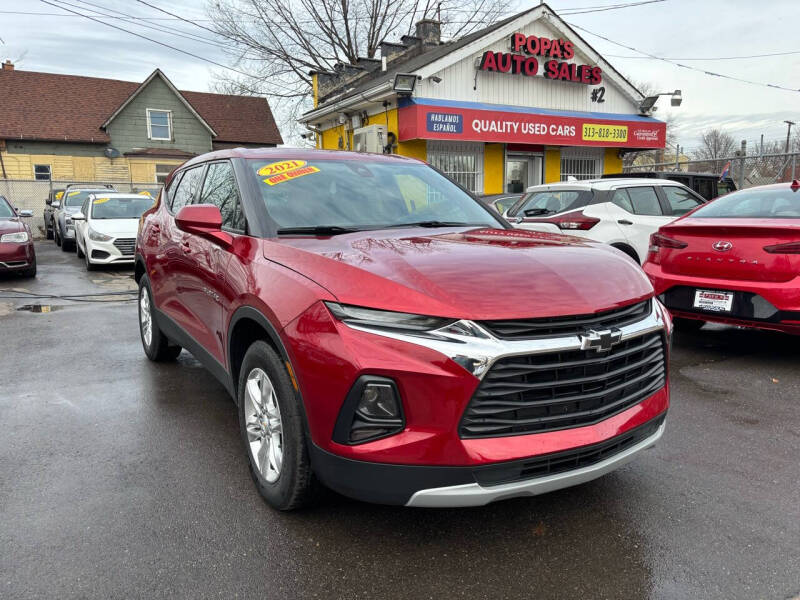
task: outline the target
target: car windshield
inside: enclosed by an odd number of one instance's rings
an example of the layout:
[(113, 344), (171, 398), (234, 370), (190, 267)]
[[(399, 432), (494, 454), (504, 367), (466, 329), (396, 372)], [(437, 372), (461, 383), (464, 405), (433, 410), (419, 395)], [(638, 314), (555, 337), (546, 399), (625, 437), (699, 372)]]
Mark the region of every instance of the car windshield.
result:
[(106, 197), (97, 197), (91, 201), (91, 218), (96, 220), (101, 219), (136, 219), (140, 218), (143, 212), (153, 206), (154, 200), (147, 196), (121, 196), (119, 197), (110, 196)]
[(366, 157), (362, 160), (249, 160), (264, 203), (271, 218), (277, 225), (279, 235), (284, 230), (333, 227), (348, 230), (375, 229), (415, 225), (429, 227), (459, 225), (503, 227), (502, 223), (461, 188), (427, 165), (402, 161), (378, 161)]
[[(101, 190), (80, 189), (82, 190), (72, 190), (65, 193), (64, 206), (71, 207), (80, 207), (89, 195), (98, 193)], [(107, 189), (104, 193), (108, 193)]]
[(509, 213), (509, 216), (523, 215), (528, 216), (554, 214), (583, 207), (592, 199), (592, 192), (585, 190), (554, 190), (550, 191), (534, 191), (525, 195)]
[(704, 205), (691, 214), (690, 218), (790, 218), (795, 219), (800, 218), (800, 190), (787, 187), (777, 189), (762, 189), (754, 188), (728, 194)]
[(8, 203), (4, 197), (0, 196), (0, 218), (12, 218), (16, 215), (12, 207)]

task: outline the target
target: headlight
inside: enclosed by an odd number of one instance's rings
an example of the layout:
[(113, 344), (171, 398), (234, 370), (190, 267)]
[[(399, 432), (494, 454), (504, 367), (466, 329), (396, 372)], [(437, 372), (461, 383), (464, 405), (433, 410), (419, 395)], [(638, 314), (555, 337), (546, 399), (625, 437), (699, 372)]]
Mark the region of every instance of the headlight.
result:
[(337, 319), (350, 325), (361, 326), (367, 328), (398, 330), (410, 333), (417, 332), (429, 332), (439, 329), (456, 321), (456, 319), (436, 317), (414, 314), (390, 311), (379, 310), (348, 305), (344, 305), (332, 302), (325, 302), (326, 306)]
[(25, 243), (29, 241), (29, 236), (27, 232), (23, 231), (21, 232), (3, 234), (0, 238), (0, 242), (17, 243)]
[(111, 236), (109, 236), (96, 231), (89, 227), (88, 232), (88, 236), (90, 240), (101, 242), (107, 242), (112, 240), (114, 238)]

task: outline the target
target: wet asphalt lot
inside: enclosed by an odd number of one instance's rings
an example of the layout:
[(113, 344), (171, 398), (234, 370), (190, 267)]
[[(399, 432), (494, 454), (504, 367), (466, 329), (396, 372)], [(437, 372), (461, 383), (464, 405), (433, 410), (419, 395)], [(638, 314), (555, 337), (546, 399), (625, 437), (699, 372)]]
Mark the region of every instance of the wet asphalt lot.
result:
[[(788, 336), (708, 326), (697, 334), (676, 336), (671, 367), (672, 405), (662, 443), (622, 470), (589, 484), (532, 499), (518, 499), (475, 509), (441, 510), (373, 506), (332, 495), (307, 511), (281, 515), (264, 505), (251, 482), (238, 433), (234, 405), (217, 382), (185, 351), (174, 365), (148, 363), (140, 347), (135, 302), (96, 304), (41, 300), (55, 309), (40, 313), (16, 310), (31, 300), (0, 300), (0, 598), (633, 598), (798, 598), (800, 585), (800, 342)], [(74, 254), (63, 254), (51, 241), (38, 244), (39, 274), (35, 281), (0, 276), (0, 289), (18, 288), (46, 294), (91, 293), (134, 289), (131, 269), (87, 273)]]

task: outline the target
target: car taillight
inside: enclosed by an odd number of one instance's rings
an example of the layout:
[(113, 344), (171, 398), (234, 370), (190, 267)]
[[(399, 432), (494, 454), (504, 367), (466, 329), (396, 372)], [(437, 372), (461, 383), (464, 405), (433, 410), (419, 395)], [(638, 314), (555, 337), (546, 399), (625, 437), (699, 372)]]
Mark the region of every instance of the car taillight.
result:
[(660, 247), (661, 248), (680, 249), (685, 248), (689, 245), (685, 242), (671, 238), (663, 234), (657, 232), (650, 235), (650, 252), (658, 252)]
[(667, 236), (657, 232), (650, 235), (647, 261), (656, 264), (660, 264), (660, 257), (659, 252), (661, 248), (680, 249), (687, 247), (687, 243)]
[(789, 242), (780, 244), (765, 246), (764, 249), (765, 252), (773, 254), (800, 254), (800, 242), (796, 241), (794, 242)]
[(579, 210), (555, 217), (539, 219), (526, 219), (525, 223), (546, 223), (555, 224), (560, 230), (580, 230), (585, 231), (590, 229), (600, 222), (600, 219), (586, 216)]

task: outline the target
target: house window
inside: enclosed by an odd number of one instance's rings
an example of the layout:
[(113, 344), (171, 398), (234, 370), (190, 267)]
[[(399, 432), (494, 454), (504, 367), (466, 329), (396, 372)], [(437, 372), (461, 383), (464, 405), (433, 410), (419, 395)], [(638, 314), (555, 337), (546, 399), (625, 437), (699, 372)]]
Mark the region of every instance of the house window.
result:
[(603, 160), (602, 149), (585, 148), (562, 148), (561, 153), (561, 181), (568, 181), (571, 176), (578, 180), (586, 180), (598, 178), (601, 176), (603, 168)]
[(48, 181), (51, 179), (51, 166), (48, 164), (35, 164), (34, 167), (34, 174), (35, 180)]
[(152, 140), (171, 140), (171, 111), (152, 109), (147, 108), (146, 111), (147, 115), (148, 137)]
[(175, 167), (175, 165), (167, 164), (156, 164), (155, 167), (156, 182), (163, 185), (166, 179)]
[(429, 163), (440, 170), (451, 179), (472, 192), (483, 193), (483, 143), (468, 143), (437, 141), (428, 141), (427, 148), (427, 157)]

